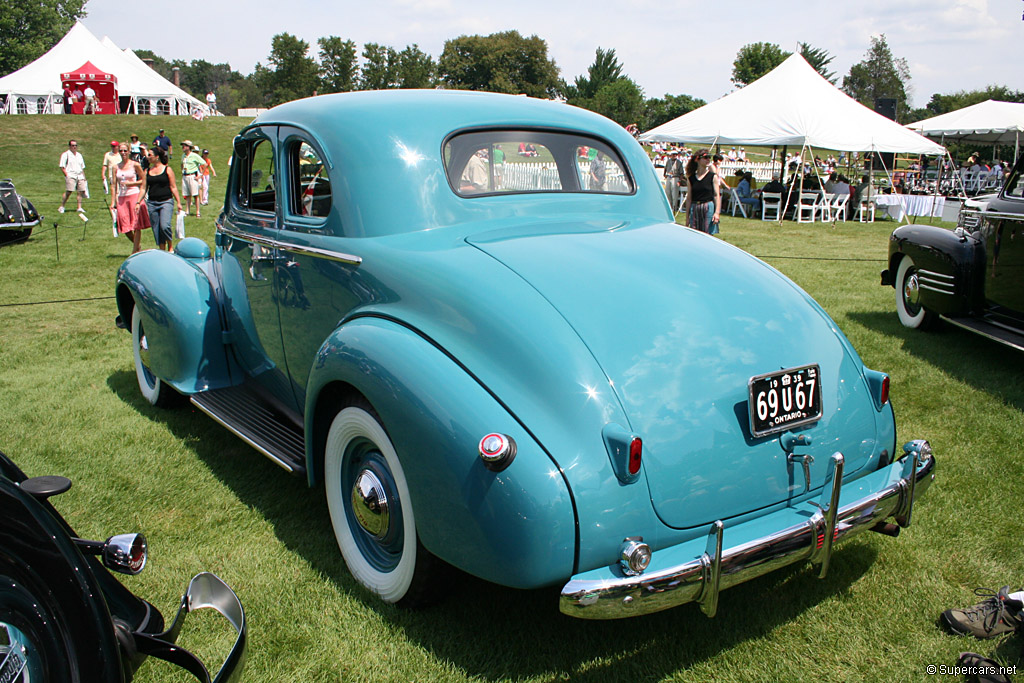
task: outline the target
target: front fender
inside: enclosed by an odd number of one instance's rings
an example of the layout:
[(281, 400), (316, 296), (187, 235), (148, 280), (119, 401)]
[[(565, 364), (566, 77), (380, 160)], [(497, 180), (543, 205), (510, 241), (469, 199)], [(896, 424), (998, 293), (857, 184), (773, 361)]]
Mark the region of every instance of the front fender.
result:
[[(345, 323), (327, 339), (317, 354), (308, 384), (306, 414), (307, 463), (311, 484), (322, 479), (322, 438), (340, 406), (334, 404), (343, 387), (355, 389), (366, 398), (379, 414), (400, 458), (408, 483), (420, 539), (427, 549), (445, 561), (486, 580), (513, 587), (532, 588), (552, 584), (573, 574), (577, 533), (574, 504), (564, 477), (548, 453), (500, 402), (449, 355), (401, 323), (377, 317), (361, 317)], [(511, 435), (517, 445), (516, 458), (500, 473), (487, 470), (478, 454), (479, 440), (491, 431)]]
[(213, 278), (213, 260), (209, 258), (187, 258), (159, 250), (148, 250), (130, 256), (120, 267), (117, 275), (116, 298), (120, 316), (130, 330), (133, 307), (139, 307), (150, 350), (150, 370), (159, 378), (184, 394), (231, 386), (231, 359), (226, 350)]
[(908, 224), (896, 229), (890, 237), (889, 252), (889, 267), (887, 284), (896, 285), (895, 277), (901, 261), (906, 256), (911, 257), (919, 272), (928, 277), (929, 286), (921, 288), (921, 304), (930, 310), (943, 315), (953, 315), (964, 314), (976, 309), (983, 301), (983, 289), (978, 275), (984, 273), (983, 245), (969, 235), (962, 235), (950, 230), (933, 226)]

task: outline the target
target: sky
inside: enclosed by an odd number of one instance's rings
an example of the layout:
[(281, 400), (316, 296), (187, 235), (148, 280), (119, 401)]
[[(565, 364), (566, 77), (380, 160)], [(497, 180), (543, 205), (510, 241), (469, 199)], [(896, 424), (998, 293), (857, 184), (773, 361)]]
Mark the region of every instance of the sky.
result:
[(712, 101), (732, 91), (731, 66), (742, 45), (767, 41), (793, 52), (801, 40), (836, 57), (828, 67), (842, 79), (852, 65), (864, 59), (872, 36), (884, 34), (894, 57), (907, 59), (911, 75), (911, 101), (916, 108), (925, 106), (933, 94), (985, 88), (990, 83), (1024, 91), (1024, 75), (1016, 50), (1024, 37), (1023, 0), (881, 0), (820, 1), (812, 0), (673, 0), (619, 0), (615, 2), (568, 0), (289, 0), (203, 0), (192, 4), (166, 0), (87, 0), (85, 24), (98, 38), (107, 35), (121, 48), (149, 49), (163, 58), (228, 63), (235, 70), (248, 75), (258, 61), (266, 64), (273, 35), (287, 32), (309, 43), (314, 54), (317, 38), (334, 35), (355, 41), (360, 52), (364, 43), (375, 42), (401, 49), (414, 43), (437, 59), (447, 39), (465, 35), (484, 35), (512, 29), (544, 39), (563, 77), (570, 82), (593, 62), (596, 48), (613, 48), (625, 71), (644, 91), (645, 97), (686, 94)]

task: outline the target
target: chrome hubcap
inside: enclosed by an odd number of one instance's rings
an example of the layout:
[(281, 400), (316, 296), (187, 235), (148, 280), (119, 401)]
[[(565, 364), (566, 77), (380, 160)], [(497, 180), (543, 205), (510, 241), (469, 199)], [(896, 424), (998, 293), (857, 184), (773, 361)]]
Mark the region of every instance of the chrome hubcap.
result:
[[(19, 630), (0, 622), (0, 681), (29, 681), (28, 660), (28, 652), (24, 636)], [(19, 678), (24, 673), (25, 678)]]
[(368, 468), (364, 468), (357, 476), (353, 484), (351, 495), (351, 505), (354, 516), (361, 528), (378, 540), (382, 540), (387, 536), (390, 529), (390, 518), (389, 503), (385, 488), (378, 476)]
[(918, 305), (920, 296), (918, 276), (916, 272), (909, 275), (906, 279), (904, 285), (904, 300), (913, 307)]

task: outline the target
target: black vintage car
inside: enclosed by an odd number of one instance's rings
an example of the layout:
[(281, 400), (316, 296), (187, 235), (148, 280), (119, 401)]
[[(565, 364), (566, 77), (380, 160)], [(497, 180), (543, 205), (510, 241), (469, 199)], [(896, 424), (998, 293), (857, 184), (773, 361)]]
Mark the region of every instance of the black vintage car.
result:
[(894, 231), (890, 237), (888, 269), (882, 271), (882, 285), (894, 286), (897, 312), (904, 326), (923, 329), (932, 326), (940, 316), (951, 323), (1024, 351), (1024, 177), (1024, 155), (1015, 165), (1000, 192), (979, 208), (963, 207), (955, 230), (923, 225), (904, 225)]
[[(156, 607), (135, 595), (110, 573), (137, 574), (145, 567), (148, 547), (142, 534), (121, 534), (100, 542), (81, 539), (47, 500), (71, 488), (70, 479), (53, 476), (28, 478), (10, 459), (0, 452), (0, 671), (0, 683), (128, 683), (147, 656), (165, 660), (183, 669), (203, 683), (227, 683), (239, 680), (245, 657), (247, 627), (242, 606), (234, 592), (214, 574), (202, 573), (194, 577), (181, 601), (177, 615), (168, 627)], [(202, 608), (212, 608), (224, 616), (237, 633), (236, 642), (213, 679), (200, 660), (175, 642), (186, 615)]]
[(0, 184), (0, 246), (26, 241), (31, 234), (33, 228), (41, 222), (42, 217), (31, 203), (17, 192), (13, 183), (10, 179), (1, 179)]

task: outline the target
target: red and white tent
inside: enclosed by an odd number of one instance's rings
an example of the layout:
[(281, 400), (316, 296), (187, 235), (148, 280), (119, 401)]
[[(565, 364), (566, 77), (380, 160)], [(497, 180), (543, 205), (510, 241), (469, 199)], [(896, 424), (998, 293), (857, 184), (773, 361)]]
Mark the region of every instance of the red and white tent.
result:
[[(62, 73), (60, 77), (62, 86), (72, 92), (79, 90), (84, 91), (86, 87), (91, 87), (95, 93), (98, 105), (96, 113), (105, 114), (119, 114), (119, 102), (116, 76), (110, 73), (103, 72), (87, 61), (80, 67), (70, 72)], [(71, 112), (78, 115), (84, 112), (84, 100), (74, 101)]]

